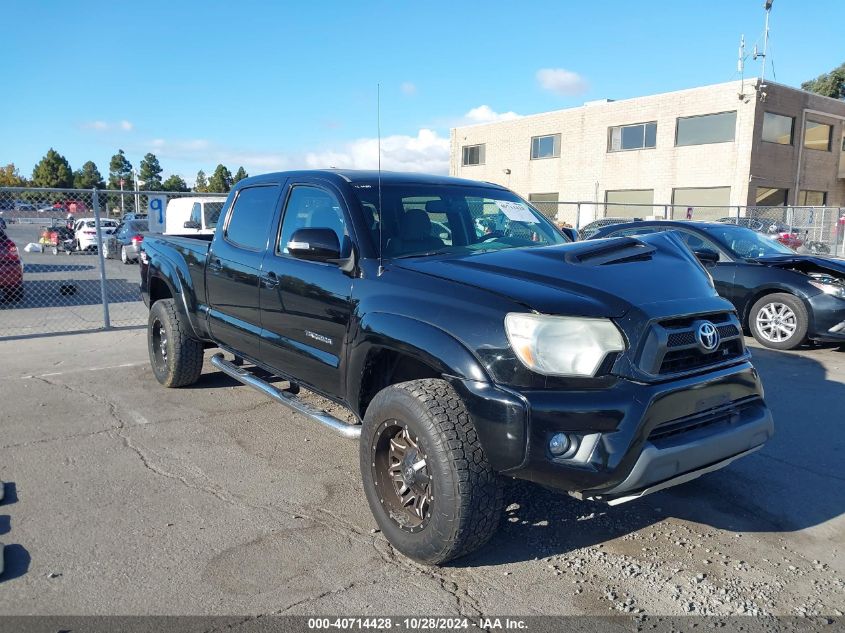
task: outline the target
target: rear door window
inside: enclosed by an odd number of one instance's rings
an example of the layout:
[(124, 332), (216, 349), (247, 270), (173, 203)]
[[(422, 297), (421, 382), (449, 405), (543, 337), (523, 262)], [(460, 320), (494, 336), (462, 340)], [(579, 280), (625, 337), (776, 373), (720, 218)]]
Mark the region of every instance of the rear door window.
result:
[(266, 247), (271, 223), (277, 206), (279, 194), (279, 187), (275, 185), (266, 185), (245, 188), (240, 191), (235, 200), (226, 225), (224, 236), (227, 241), (238, 247), (254, 251), (261, 251)]

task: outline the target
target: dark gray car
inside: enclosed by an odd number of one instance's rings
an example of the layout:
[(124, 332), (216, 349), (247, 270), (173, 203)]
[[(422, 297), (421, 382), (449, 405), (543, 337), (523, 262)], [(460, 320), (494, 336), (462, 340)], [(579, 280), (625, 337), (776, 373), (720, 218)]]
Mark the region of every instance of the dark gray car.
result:
[(148, 224), (146, 220), (128, 220), (120, 223), (112, 234), (104, 237), (104, 258), (120, 258), (125, 265), (137, 261), (144, 232), (148, 231)]

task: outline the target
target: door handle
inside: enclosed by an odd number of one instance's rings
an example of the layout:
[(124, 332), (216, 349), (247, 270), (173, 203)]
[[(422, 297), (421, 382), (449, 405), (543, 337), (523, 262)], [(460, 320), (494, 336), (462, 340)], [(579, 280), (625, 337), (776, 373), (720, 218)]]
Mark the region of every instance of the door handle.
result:
[(274, 272), (268, 272), (262, 279), (263, 283), (265, 287), (269, 289), (276, 288), (279, 284), (279, 280), (277, 276)]
[(221, 271), (223, 267), (220, 259), (215, 259), (208, 263), (207, 269), (213, 272), (217, 272)]

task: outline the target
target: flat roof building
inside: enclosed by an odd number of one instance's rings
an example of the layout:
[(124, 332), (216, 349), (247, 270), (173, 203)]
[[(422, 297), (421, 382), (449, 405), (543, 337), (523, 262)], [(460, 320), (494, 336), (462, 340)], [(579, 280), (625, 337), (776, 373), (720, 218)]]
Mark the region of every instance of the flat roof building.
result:
[(721, 216), (727, 206), (845, 206), (845, 102), (768, 81), (761, 85), (757, 78), (617, 101), (607, 100), (589, 102), (579, 107), (520, 117), (512, 120), (453, 128), (451, 132), (450, 175), (499, 183), (536, 202), (572, 201), (619, 204), (605, 215), (651, 215), (652, 211), (631, 205), (652, 205), (658, 216), (663, 205), (717, 207), (697, 217)]

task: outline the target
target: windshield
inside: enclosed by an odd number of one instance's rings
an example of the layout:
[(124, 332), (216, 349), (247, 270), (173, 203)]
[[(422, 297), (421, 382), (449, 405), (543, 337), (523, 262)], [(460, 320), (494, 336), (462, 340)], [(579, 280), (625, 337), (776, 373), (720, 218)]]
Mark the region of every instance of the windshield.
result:
[(742, 258), (755, 258), (782, 255), (795, 255), (794, 251), (771, 237), (744, 227), (727, 225), (723, 228), (710, 229), (707, 231), (724, 244), (730, 251)]
[(216, 226), (224, 203), (222, 200), (219, 202), (207, 202), (203, 203), (205, 223), (205, 228), (216, 228)]
[(353, 183), (375, 246), (383, 243), (383, 256), (395, 258), (440, 253), (467, 253), (521, 247), (542, 246), (565, 243), (569, 241), (539, 212), (511, 192), (483, 187), (415, 184), (387, 184), (382, 186), (381, 196), (384, 226), (382, 236), (379, 240), (379, 193), (377, 184)]

